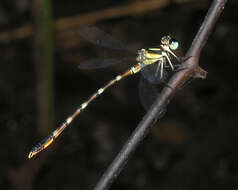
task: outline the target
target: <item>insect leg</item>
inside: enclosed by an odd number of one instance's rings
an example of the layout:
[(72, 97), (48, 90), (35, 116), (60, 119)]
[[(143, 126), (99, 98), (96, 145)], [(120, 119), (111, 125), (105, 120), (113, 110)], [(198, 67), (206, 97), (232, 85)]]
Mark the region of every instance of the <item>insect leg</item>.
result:
[(172, 71), (174, 70), (173, 64), (171, 63), (170, 59), (165, 51), (163, 54), (166, 58), (168, 61)]
[(162, 61), (161, 62), (160, 68), (161, 76), (160, 77), (162, 80), (163, 76), (163, 68), (164, 70), (163, 66), (164, 68), (164, 63), (166, 62)]

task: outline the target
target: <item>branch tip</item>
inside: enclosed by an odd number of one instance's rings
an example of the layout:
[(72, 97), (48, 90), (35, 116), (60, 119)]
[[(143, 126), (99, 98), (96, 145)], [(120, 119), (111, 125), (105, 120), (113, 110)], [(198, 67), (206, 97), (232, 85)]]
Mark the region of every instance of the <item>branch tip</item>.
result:
[(205, 79), (208, 73), (208, 72), (201, 68), (202, 67), (197, 66), (194, 70), (194, 73), (193, 78), (198, 78)]

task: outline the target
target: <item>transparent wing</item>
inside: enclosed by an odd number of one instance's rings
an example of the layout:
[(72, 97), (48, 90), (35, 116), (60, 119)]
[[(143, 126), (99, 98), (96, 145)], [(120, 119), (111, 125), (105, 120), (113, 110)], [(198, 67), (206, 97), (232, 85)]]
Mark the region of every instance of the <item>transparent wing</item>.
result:
[(148, 110), (155, 100), (159, 93), (159, 91), (156, 86), (156, 85), (149, 83), (144, 77), (140, 77), (139, 86), (139, 96), (141, 103), (145, 110)]
[(106, 67), (117, 64), (125, 62), (125, 63), (128, 64), (128, 68), (130, 64), (130, 63), (135, 61), (135, 58), (129, 57), (125, 58), (117, 59), (116, 58), (100, 59), (101, 58), (90, 59), (83, 62), (78, 66), (78, 68), (83, 69), (97, 69)]
[[(139, 88), (139, 96), (141, 103), (145, 110), (149, 110), (149, 109), (155, 101), (157, 97), (158, 97), (160, 93), (158, 87), (157, 89), (157, 85), (149, 83), (149, 82), (142, 77), (140, 77)], [(165, 106), (157, 116), (157, 119), (163, 117), (167, 109)]]
[(158, 64), (155, 63), (150, 65), (143, 67), (145, 68), (142, 68), (141, 72), (143, 77), (151, 83), (154, 84), (158, 84), (165, 81), (168, 77), (168, 73), (165, 68), (163, 71), (163, 76), (161, 79), (160, 75), (160, 71), (159, 73), (157, 66), (158, 68)]
[(79, 29), (79, 35), (83, 37), (85, 39), (94, 44), (104, 47), (117, 50), (125, 50), (133, 52), (135, 52), (135, 49), (131, 47), (129, 47), (124, 43), (122, 41), (115, 38), (105, 32), (94, 26), (85, 26)]

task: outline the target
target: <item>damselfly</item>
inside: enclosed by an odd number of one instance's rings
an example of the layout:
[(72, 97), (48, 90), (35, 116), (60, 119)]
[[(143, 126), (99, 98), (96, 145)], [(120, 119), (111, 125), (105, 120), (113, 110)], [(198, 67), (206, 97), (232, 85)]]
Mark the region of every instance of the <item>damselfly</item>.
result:
[[(157, 47), (142, 49), (138, 50), (136, 60), (137, 64), (136, 64), (122, 74), (118, 75), (104, 86), (100, 88), (91, 96), (83, 103), (79, 106), (73, 114), (66, 119), (64, 123), (54, 131), (50, 135), (44, 139), (34, 147), (33, 147), (28, 156), (28, 158), (31, 158), (37, 154), (41, 151), (47, 148), (70, 124), (88, 105), (100, 95), (108, 88), (127, 76), (136, 74), (142, 70), (143, 75), (148, 79), (148, 81), (157, 83), (162, 80), (166, 77), (166, 68), (170, 68), (173, 72), (174, 66), (171, 61), (171, 57), (175, 58), (179, 61), (178, 57), (172, 51), (177, 49), (179, 45), (177, 41), (172, 38), (172, 37), (168, 35), (161, 38), (161, 44)], [(90, 41), (94, 43), (100, 43), (107, 48), (112, 46), (103, 40), (99, 41), (96, 39), (99, 35), (104, 36), (104, 39), (109, 38), (109, 41), (115, 45), (116, 49), (121, 49), (120, 43), (113, 38), (107, 35), (100, 30), (94, 27), (85, 27), (82, 33), (86, 34), (85, 37)], [(151, 70), (155, 71), (156, 77), (153, 79), (151, 77)], [(96, 31), (95, 36), (90, 36), (90, 32), (88, 32), (92, 30)], [(88, 62), (86, 66), (92, 65), (93, 61)], [(95, 65), (95, 67), (101, 67), (100, 63), (99, 65)], [(108, 61), (105, 65), (111, 65)], [(157, 81), (153, 80), (157, 78)]]

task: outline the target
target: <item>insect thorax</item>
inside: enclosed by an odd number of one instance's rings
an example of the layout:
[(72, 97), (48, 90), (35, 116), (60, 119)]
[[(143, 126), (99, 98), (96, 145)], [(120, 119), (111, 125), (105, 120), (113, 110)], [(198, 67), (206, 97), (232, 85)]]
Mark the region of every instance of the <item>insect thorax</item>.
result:
[(162, 58), (163, 57), (161, 48), (150, 48), (146, 49), (142, 49), (138, 51), (138, 55), (136, 59), (137, 62), (139, 62), (145, 66), (148, 65), (152, 64), (156, 62)]

